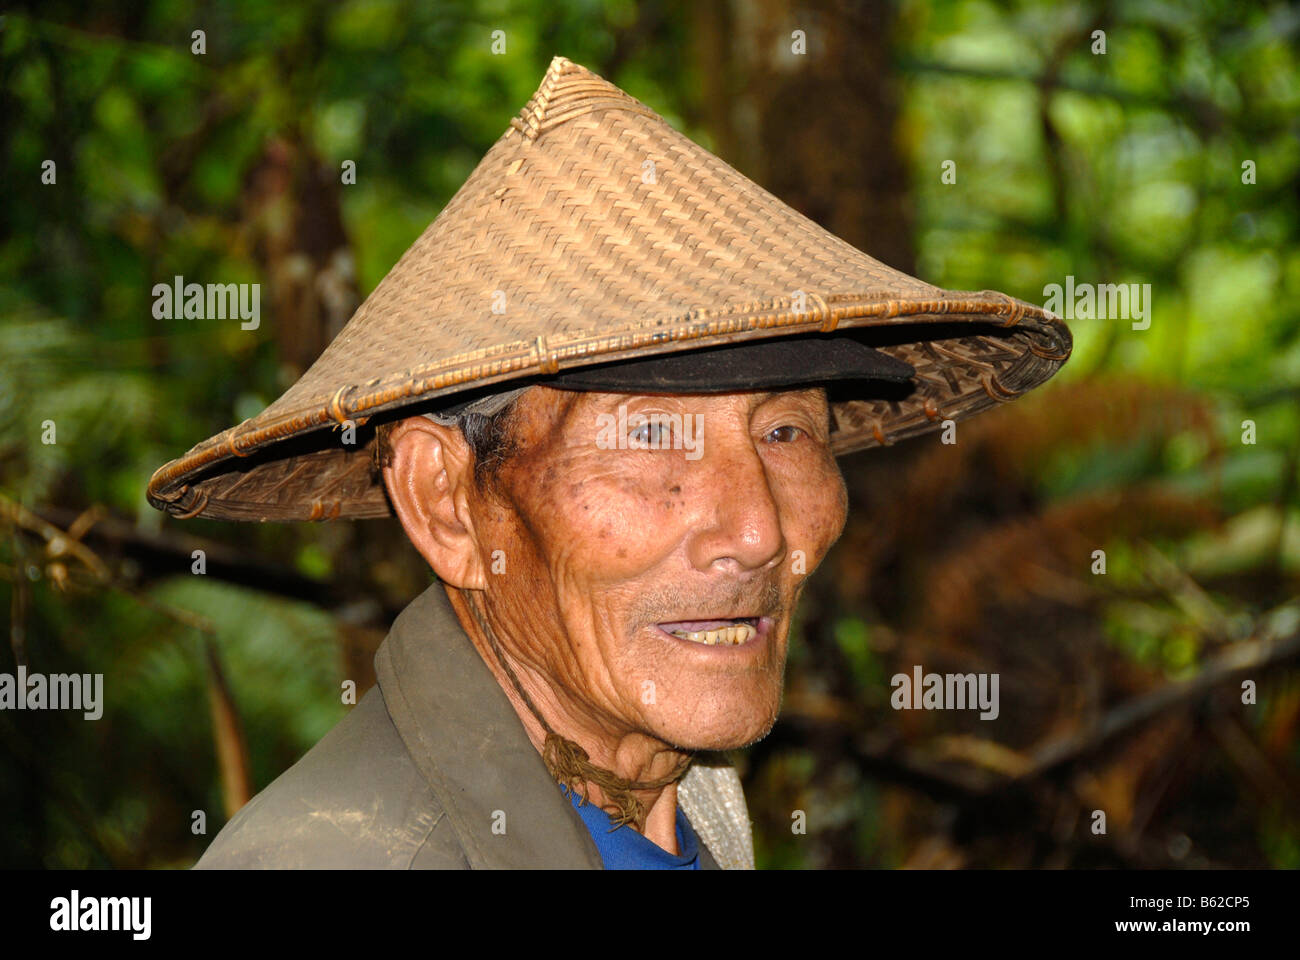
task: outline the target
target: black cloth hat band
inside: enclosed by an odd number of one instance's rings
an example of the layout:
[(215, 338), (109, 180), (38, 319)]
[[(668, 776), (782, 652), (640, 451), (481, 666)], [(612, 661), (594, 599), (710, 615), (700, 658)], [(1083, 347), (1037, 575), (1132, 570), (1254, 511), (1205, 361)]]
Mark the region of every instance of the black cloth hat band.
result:
[[(867, 380), (904, 385), (916, 374), (912, 365), (845, 336), (805, 336), (701, 349), (575, 369), (534, 382), (558, 389), (628, 393), (709, 393), (815, 385), (844, 380)], [(454, 416), (478, 401), (470, 399), (439, 410), (442, 416)]]

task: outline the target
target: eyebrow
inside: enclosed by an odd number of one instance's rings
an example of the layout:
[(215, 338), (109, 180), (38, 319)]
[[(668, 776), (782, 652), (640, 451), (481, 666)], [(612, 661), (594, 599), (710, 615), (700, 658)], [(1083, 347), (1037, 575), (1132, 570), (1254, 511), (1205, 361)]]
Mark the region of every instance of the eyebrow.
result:
[[(806, 392), (816, 390), (821, 391), (826, 401), (828, 434), (834, 432), (836, 427), (834, 408), (828, 389), (825, 385), (817, 385), (797, 387), (775, 390), (729, 391), (732, 393), (749, 393), (758, 398), (754, 405), (756, 407), (781, 394)], [(679, 392), (637, 392), (619, 393), (607, 391), (567, 391), (575, 394), (569, 405), (580, 403), (582, 398), (598, 393), (604, 393), (616, 398), (620, 402), (641, 397), (715, 396), (729, 392), (724, 390), (716, 394), (691, 394)]]

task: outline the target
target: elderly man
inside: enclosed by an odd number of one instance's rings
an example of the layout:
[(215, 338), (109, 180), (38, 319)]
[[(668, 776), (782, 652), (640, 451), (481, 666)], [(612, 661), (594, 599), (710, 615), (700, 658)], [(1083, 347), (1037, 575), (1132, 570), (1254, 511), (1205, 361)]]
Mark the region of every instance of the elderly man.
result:
[(721, 753), (760, 740), (777, 720), (791, 619), (804, 584), (841, 533), (848, 505), (835, 455), (930, 431), (1039, 385), (1067, 359), (1071, 337), (1061, 322), (1037, 307), (994, 292), (949, 293), (887, 268), (818, 227), (673, 130), (647, 107), (578, 65), (556, 57), (533, 98), (458, 192), (301, 380), (261, 415), (201, 444), (154, 474), (149, 499), (170, 514), (250, 520), (395, 516), (439, 580), (401, 614), (375, 658), (378, 684), (327, 737), (241, 811), (214, 840), (200, 867), (750, 867), (754, 856), (739, 779)]

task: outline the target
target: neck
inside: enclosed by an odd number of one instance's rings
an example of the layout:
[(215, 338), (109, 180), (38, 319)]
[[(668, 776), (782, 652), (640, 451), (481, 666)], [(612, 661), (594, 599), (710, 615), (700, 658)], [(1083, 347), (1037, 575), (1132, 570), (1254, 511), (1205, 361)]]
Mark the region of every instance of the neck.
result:
[(542, 755), (552, 773), (592, 803), (621, 819), (669, 853), (676, 854), (676, 786), (691, 756), (650, 735), (604, 723), (564, 700), (553, 684), (499, 641), (503, 631), (493, 628), (480, 596), (446, 585), (448, 599), (474, 645), (509, 700), (534, 748)]

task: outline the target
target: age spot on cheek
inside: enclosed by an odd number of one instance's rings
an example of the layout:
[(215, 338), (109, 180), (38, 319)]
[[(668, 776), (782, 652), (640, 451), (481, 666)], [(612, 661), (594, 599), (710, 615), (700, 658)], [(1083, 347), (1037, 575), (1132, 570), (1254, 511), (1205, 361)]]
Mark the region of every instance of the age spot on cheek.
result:
[[(674, 484), (667, 491), (670, 496), (676, 497), (681, 494), (681, 486), (678, 484)], [(674, 505), (672, 501), (666, 500), (664, 503), (664, 509), (668, 511), (672, 510)], [(684, 499), (677, 501), (677, 506), (682, 507), (685, 505)]]

